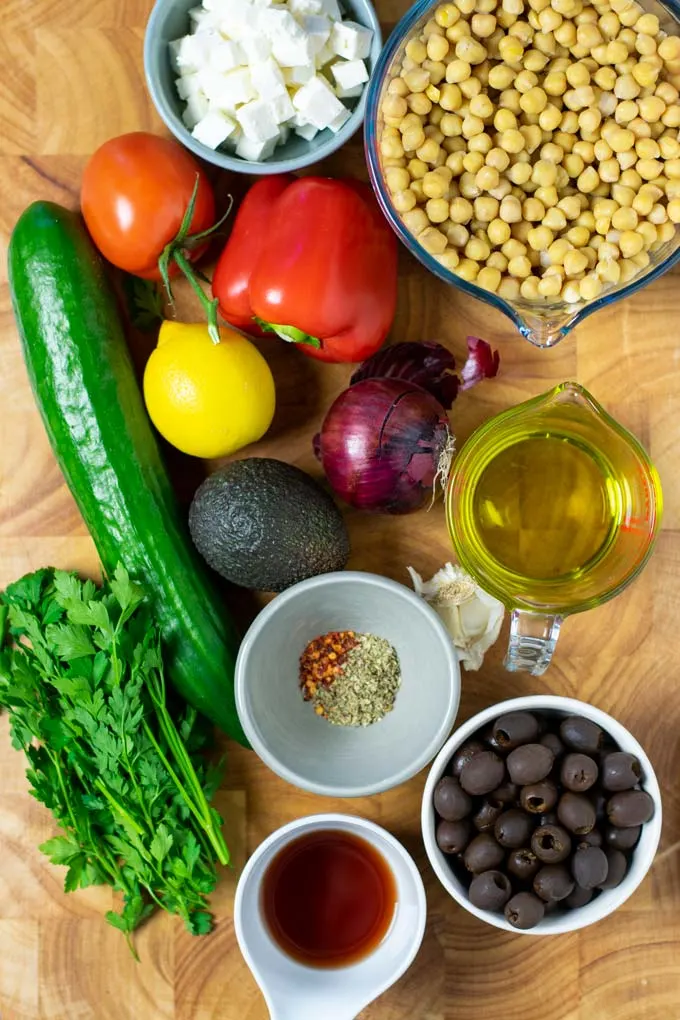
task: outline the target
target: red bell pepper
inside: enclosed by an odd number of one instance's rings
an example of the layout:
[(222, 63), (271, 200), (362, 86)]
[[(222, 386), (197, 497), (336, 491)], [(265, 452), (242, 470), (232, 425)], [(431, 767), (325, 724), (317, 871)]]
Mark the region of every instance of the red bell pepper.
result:
[(395, 315), (397, 282), (396, 239), (380, 212), (368, 186), (355, 181), (310, 177), (275, 176), (262, 179), (250, 188), (238, 211), (230, 238), (217, 263), (212, 286), (221, 314), (230, 324), (255, 335), (271, 332), (296, 343), (305, 354), (329, 362), (361, 362), (378, 350), (386, 337)]

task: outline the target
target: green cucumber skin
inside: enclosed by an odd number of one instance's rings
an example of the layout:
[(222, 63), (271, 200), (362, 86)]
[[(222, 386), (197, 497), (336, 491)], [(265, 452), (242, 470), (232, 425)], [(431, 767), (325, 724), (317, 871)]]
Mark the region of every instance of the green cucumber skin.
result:
[(239, 638), (188, 535), (187, 527), (181, 516), (140, 394), (114, 297), (99, 257), (79, 215), (50, 202), (36, 202), (23, 213), (11, 236), (8, 259), (12, 300), (30, 381), (55, 455), (94, 541), (105, 571), (111, 573), (119, 561), (149, 588), (167, 648), (168, 675), (184, 698), (232, 737), (248, 747), (236, 710), (233, 680)]

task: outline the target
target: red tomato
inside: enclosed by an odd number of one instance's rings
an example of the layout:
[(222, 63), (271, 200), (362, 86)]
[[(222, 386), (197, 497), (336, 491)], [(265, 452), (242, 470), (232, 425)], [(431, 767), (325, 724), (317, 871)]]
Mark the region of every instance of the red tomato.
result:
[[(211, 227), (215, 221), (215, 203), (211, 185), (197, 161), (178, 142), (143, 132), (135, 132), (109, 140), (94, 153), (84, 171), (81, 194), (82, 213), (94, 242), (105, 258), (121, 269), (146, 279), (159, 280), (158, 260), (165, 247), (178, 233), (198, 176), (199, 184), (190, 233), (198, 233)], [(197, 259), (208, 245), (184, 253), (192, 260)], [(177, 275), (177, 267), (172, 263), (170, 275)]]

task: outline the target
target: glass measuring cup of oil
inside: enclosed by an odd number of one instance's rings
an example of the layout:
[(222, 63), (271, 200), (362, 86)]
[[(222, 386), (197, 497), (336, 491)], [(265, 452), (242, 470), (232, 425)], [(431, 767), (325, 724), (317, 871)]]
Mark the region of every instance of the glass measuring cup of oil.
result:
[(447, 489), (446, 506), (447, 522), (459, 562), (484, 590), (500, 599), (511, 611), (511, 634), (505, 665), (508, 670), (525, 670), (540, 676), (550, 662), (564, 617), (600, 605), (623, 590), (639, 573), (652, 551), (662, 513), (662, 492), (658, 474), (637, 439), (609, 416), (582, 386), (569, 382), (492, 418), (474, 432), (457, 455)]

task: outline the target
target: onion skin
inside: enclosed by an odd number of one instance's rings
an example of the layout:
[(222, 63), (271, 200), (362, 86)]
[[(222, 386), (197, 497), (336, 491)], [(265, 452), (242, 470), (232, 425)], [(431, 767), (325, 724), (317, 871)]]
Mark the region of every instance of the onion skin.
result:
[(449, 423), (445, 410), (433, 396), (418, 386), (400, 379), (370, 378), (352, 385), (337, 398), (324, 420), (318, 442), (318, 455), (329, 483), (336, 494), (351, 506), (364, 511), (404, 515), (417, 510), (430, 499), (441, 456), (450, 441)]

